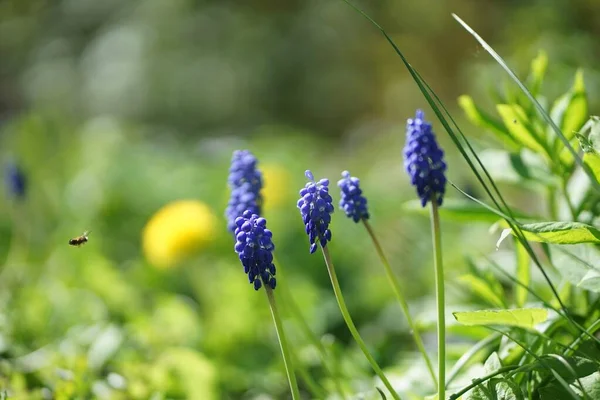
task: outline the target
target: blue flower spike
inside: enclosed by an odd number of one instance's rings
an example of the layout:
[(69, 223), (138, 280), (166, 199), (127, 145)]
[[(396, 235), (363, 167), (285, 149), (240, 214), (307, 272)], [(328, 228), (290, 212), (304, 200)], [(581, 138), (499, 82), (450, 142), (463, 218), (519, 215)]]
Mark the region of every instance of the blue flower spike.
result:
[(22, 198), (26, 195), (27, 183), (25, 175), (22, 169), (16, 164), (11, 162), (6, 166), (5, 173), (5, 183), (9, 194), (16, 198)]
[(252, 213), (250, 210), (246, 210), (241, 217), (236, 218), (235, 223), (236, 227), (235, 232), (236, 242), (234, 247), (244, 268), (244, 272), (248, 275), (249, 283), (253, 284), (255, 290), (259, 290), (263, 285), (268, 286), (274, 290), (276, 286), (276, 269), (273, 263), (273, 251), (275, 247), (272, 241), (272, 232), (266, 228), (266, 219)]
[(444, 154), (438, 145), (432, 130), (432, 125), (424, 120), (424, 114), (422, 110), (417, 110), (415, 119), (411, 118), (407, 120), (407, 133), (406, 144), (404, 148), (404, 166), (410, 178), (412, 185), (416, 187), (423, 208), (432, 198), (438, 205), (442, 205), (445, 190), (446, 180), (445, 173), (447, 166), (444, 160)]
[(329, 179), (322, 179), (316, 182), (311, 171), (307, 170), (304, 175), (310, 180), (300, 191), (300, 198), (297, 203), (305, 228), (306, 233), (309, 237), (310, 247), (310, 254), (314, 253), (317, 249), (318, 242), (324, 248), (331, 239), (332, 235), (329, 229), (329, 225), (331, 221), (331, 215), (334, 211), (333, 200), (329, 192)]
[(341, 174), (343, 178), (337, 182), (341, 190), (341, 198), (339, 204), (340, 207), (348, 217), (353, 219), (357, 223), (362, 219), (369, 219), (369, 215), (367, 207), (367, 199), (362, 195), (362, 191), (360, 188), (360, 182), (358, 178), (352, 177), (348, 171), (343, 171)]
[(260, 193), (263, 185), (261, 172), (257, 168), (258, 159), (248, 150), (238, 150), (233, 153), (231, 164), (229, 171), (228, 184), (231, 190), (231, 196), (225, 213), (228, 223), (228, 230), (233, 233), (236, 229), (235, 219), (240, 216), (248, 209), (254, 214), (261, 215), (262, 197)]

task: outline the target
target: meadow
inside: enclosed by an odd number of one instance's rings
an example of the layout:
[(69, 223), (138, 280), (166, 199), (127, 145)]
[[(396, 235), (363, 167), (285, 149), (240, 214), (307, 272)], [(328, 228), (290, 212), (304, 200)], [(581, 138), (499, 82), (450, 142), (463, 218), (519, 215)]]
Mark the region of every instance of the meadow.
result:
[(597, 17), (600, 9), (593, 1), (490, 5), (445, 1), (434, 7), (414, 2), (276, 2), (265, 0), (242, 6), (228, 2), (158, 1), (56, 2), (8, 0), (0, 4), (0, 144), (4, 183), (0, 220), (0, 399), (463, 399), (600, 399), (600, 116), (600, 79)]

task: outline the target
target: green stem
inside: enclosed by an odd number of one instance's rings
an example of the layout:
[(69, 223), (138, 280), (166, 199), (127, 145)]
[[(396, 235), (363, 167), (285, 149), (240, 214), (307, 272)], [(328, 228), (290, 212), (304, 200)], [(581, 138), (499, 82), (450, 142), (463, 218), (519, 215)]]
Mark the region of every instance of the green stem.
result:
[[(524, 367), (514, 366), (506, 366), (499, 369), (483, 377), (479, 378), (473, 380), (471, 384), (465, 387), (461, 390), (459, 392), (455, 393), (449, 397), (449, 400), (453, 400), (458, 399), (464, 394), (470, 390), (481, 384), (494, 377), (502, 374), (508, 372), (514, 371), (520, 369), (524, 369)], [(528, 368), (530, 366), (524, 366)]]
[(445, 303), (444, 278), (441, 243), (441, 235), (437, 199), (432, 195), (431, 202), (431, 223), (435, 260), (434, 264), (435, 270), (436, 295), (438, 318), (437, 322), (438, 344), (438, 399), (445, 400)]
[[(338, 363), (334, 355), (328, 359), (328, 353), (323, 344), (312, 331), (309, 325), (295, 301), (284, 278), (282, 279), (282, 272), (281, 263), (273, 257), (278, 267), (277, 272), (279, 276), (277, 288), (280, 299), (283, 299), (284, 309), (290, 312), (293, 318), (309, 341), (319, 352), (323, 368), (333, 379), (335, 387), (342, 399), (346, 398), (340, 382)], [(328, 365), (329, 361), (331, 361), (331, 370)]]
[(485, 338), (478, 342), (466, 352), (461, 356), (449, 373), (446, 382), (446, 386), (450, 385), (458, 375), (461, 370), (482, 350), (489, 346), (500, 339), (501, 335), (497, 334), (493, 334)]
[(267, 294), (272, 315), (279, 341), (285, 367), (288, 380), (290, 387), (293, 400), (299, 400), (301, 399), (292, 363), (291, 355), (284, 331), (282, 322), (277, 309), (275, 300), (272, 289), (269, 286), (265, 286), (265, 290)]
[(407, 301), (403, 295), (398, 280), (394, 274), (389, 263), (377, 238), (368, 220), (363, 218), (362, 221), (371, 238), (374, 245), (384, 267), (388, 278), (391, 284), (397, 299), (403, 311), (417, 347), (422, 355), (430, 374), (435, 387), (438, 383), (431, 360), (428, 356), (421, 337), (415, 325), (410, 313)]
[(400, 400), (400, 397), (393, 388), (391, 384), (371, 354), (353, 322), (344, 300), (331, 258), (327, 247), (321, 247), (333, 288), (335, 296), (339, 306), (342, 315), (350, 332), (375, 372), (389, 391), (392, 397), (397, 400)]

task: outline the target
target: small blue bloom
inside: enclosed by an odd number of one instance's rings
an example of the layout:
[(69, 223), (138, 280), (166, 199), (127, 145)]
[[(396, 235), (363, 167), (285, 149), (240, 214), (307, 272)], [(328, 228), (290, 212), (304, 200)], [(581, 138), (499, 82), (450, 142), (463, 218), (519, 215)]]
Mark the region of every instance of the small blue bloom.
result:
[(236, 242), (234, 248), (244, 268), (244, 272), (248, 275), (249, 282), (253, 285), (255, 290), (259, 290), (263, 284), (275, 289), (276, 285), (276, 269), (273, 263), (273, 257), (272, 253), (275, 247), (272, 241), (272, 232), (266, 228), (266, 219), (254, 214), (248, 209), (242, 215), (235, 220), (235, 232)]
[(14, 163), (9, 163), (5, 170), (5, 182), (7, 189), (8, 193), (15, 197), (19, 198), (23, 198), (26, 193), (26, 178), (24, 172)]
[(315, 183), (313, 174), (308, 170), (305, 173), (306, 177), (310, 180), (300, 192), (301, 198), (297, 201), (297, 206), (300, 210), (306, 232), (309, 237), (310, 247), (310, 254), (314, 253), (317, 248), (317, 241), (324, 248), (331, 239), (331, 232), (328, 228), (331, 221), (331, 215), (334, 211), (333, 200), (329, 193), (329, 179), (322, 179)]
[(367, 207), (367, 199), (362, 195), (362, 191), (359, 186), (360, 182), (358, 178), (352, 177), (348, 171), (344, 171), (342, 174), (343, 179), (338, 181), (338, 185), (341, 189), (341, 199), (339, 203), (341, 209), (343, 209), (347, 216), (351, 218), (356, 222), (359, 222), (362, 218), (369, 219), (369, 215)]
[(225, 214), (228, 221), (228, 230), (233, 233), (236, 228), (235, 222), (236, 218), (242, 215), (244, 211), (249, 210), (254, 214), (261, 215), (262, 197), (260, 191), (263, 185), (261, 172), (257, 168), (257, 160), (251, 152), (247, 150), (238, 150), (233, 153), (229, 174), (228, 183), (231, 190), (231, 194)]
[(447, 168), (444, 158), (444, 153), (438, 146), (431, 125), (424, 120), (424, 114), (421, 110), (417, 110), (415, 119), (407, 119), (407, 135), (406, 144), (404, 148), (404, 166), (410, 177), (412, 185), (416, 187), (419, 198), (420, 197), (423, 208), (433, 197), (438, 205), (442, 205), (446, 182), (445, 172)]

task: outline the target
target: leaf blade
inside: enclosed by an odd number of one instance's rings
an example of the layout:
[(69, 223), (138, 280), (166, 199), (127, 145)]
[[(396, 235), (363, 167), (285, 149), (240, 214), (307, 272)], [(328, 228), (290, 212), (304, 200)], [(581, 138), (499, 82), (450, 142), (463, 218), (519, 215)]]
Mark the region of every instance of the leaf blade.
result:
[(471, 326), (490, 325), (513, 326), (531, 329), (536, 325), (547, 320), (548, 316), (548, 310), (541, 308), (521, 308), (517, 309), (491, 310), (483, 310), (464, 312), (453, 312), (455, 319), (461, 324)]

